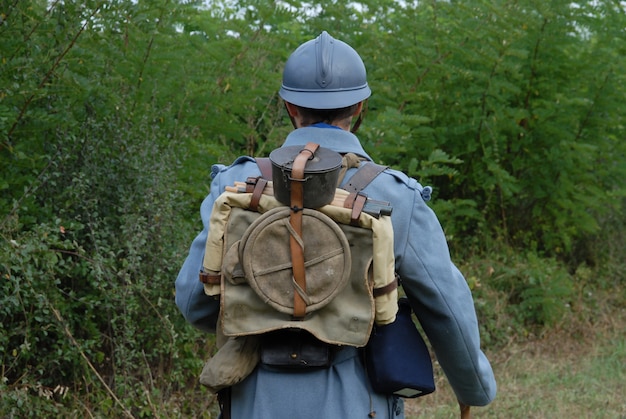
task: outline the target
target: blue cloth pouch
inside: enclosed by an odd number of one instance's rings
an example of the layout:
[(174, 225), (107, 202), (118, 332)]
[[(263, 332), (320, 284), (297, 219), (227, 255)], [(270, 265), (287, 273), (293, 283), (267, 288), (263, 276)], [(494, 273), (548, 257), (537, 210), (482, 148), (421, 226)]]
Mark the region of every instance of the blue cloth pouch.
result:
[(411, 398), (419, 397), (434, 392), (435, 388), (432, 363), (428, 349), (413, 321), (411, 316), (412, 312), (408, 299), (402, 298), (398, 300), (399, 309), (396, 319), (393, 323), (374, 327), (368, 343), (365, 348), (365, 361), (368, 377), (375, 392), (385, 394), (393, 394), (400, 397)]

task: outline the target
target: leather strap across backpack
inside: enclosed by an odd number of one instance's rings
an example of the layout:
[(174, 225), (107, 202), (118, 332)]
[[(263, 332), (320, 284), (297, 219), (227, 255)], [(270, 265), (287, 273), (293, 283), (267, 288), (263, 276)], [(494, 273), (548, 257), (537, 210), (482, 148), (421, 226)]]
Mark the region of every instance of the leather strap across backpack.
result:
[[(292, 168), (290, 189), (291, 193), (291, 203), (290, 224), (293, 230), (290, 239), (291, 256), (293, 265), (294, 305), (293, 319), (304, 319), (306, 312), (306, 304), (303, 296), (306, 296), (306, 282), (302, 236), (302, 221), (304, 172), (307, 161), (311, 159), (319, 146), (314, 143), (308, 143), (295, 158)], [(380, 165), (348, 152), (344, 157), (345, 166), (339, 181), (340, 183), (346, 170), (352, 168), (359, 168), (343, 188), (350, 193), (344, 203), (344, 207), (352, 209), (351, 220), (352, 225), (358, 225), (358, 220), (368, 198), (361, 191), (368, 185), (381, 173), (388, 167)], [(253, 194), (250, 207), (254, 211), (268, 181), (272, 179), (272, 165), (269, 158), (257, 158), (256, 162), (261, 172), (261, 177), (250, 179), (250, 184), (254, 185), (251, 191)], [(384, 288), (374, 289), (374, 297), (390, 292), (398, 286), (399, 282), (395, 281)]]
[(306, 282), (304, 252), (302, 237), (302, 218), (304, 206), (304, 172), (307, 161), (313, 157), (319, 145), (315, 143), (308, 143), (300, 152), (295, 159), (293, 165), (291, 175), (291, 193), (290, 224), (293, 230), (290, 236), (290, 244), (293, 275), (295, 292), (294, 293), (294, 311), (293, 315), (294, 319), (304, 319), (306, 312), (306, 304), (302, 296), (306, 293)]

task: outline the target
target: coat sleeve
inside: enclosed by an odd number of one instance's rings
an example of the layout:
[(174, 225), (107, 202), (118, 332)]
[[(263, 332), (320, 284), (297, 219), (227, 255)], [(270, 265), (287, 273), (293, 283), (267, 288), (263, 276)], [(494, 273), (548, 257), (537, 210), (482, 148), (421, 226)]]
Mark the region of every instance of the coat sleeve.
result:
[(443, 231), (434, 213), (426, 204), (418, 188), (414, 188), (412, 196), (407, 194), (406, 201), (412, 200), (410, 209), (402, 221), (405, 234), (401, 235), (405, 242), (396, 247), (402, 249), (400, 255), (396, 255), (398, 272), (401, 277), (403, 287), (419, 320), (431, 343), (439, 362), (460, 402), (468, 405), (481, 406), (488, 404), (495, 398), (496, 384), (491, 365), (481, 349), (478, 325), (473, 299), (465, 278), (451, 261), (449, 251)]
[(175, 281), (175, 301), (184, 318), (195, 327), (203, 331), (214, 333), (219, 313), (219, 299), (207, 296), (204, 292), (203, 284), (199, 281), (199, 274), (202, 266), (209, 226), (209, 219), (211, 211), (219, 190), (219, 179), (214, 179), (211, 186), (211, 192), (202, 203), (200, 212), (203, 224), (203, 229), (192, 242), (188, 255)]
[(175, 282), (175, 302), (186, 320), (195, 327), (203, 331), (214, 333), (219, 315), (220, 303), (219, 298), (207, 296), (204, 292), (203, 284), (199, 281), (199, 273), (202, 268), (209, 228), (209, 222), (214, 203), (227, 185), (233, 185), (235, 180), (244, 180), (249, 176), (256, 176), (260, 174), (258, 167), (253, 159), (249, 157), (240, 157), (228, 167), (218, 164), (212, 166), (212, 178), (210, 192), (201, 205), (200, 212), (203, 225), (203, 229), (192, 242), (188, 255), (181, 269)]

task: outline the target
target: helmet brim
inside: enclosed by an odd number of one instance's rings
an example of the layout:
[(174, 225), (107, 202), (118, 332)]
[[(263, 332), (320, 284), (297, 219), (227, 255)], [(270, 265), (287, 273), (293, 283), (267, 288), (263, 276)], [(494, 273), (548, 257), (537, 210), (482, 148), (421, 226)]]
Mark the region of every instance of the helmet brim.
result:
[(370, 97), (372, 91), (367, 84), (354, 89), (330, 90), (315, 91), (295, 90), (287, 88), (283, 85), (279, 92), (280, 97), (285, 101), (298, 106), (313, 109), (338, 109), (348, 107), (361, 102)]

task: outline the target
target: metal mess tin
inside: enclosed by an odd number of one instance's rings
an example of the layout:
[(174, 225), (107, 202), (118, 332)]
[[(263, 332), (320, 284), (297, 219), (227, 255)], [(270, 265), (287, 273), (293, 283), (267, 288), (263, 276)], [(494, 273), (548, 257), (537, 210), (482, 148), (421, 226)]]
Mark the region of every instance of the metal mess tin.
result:
[(284, 205), (290, 206), (291, 196), (291, 182), (304, 182), (303, 187), (304, 192), (303, 203), (304, 208), (318, 208), (331, 203), (334, 197), (342, 162), (342, 158), (340, 154), (327, 148), (319, 147), (313, 156), (307, 161), (304, 171), (304, 180), (293, 179), (291, 175), (294, 161), (298, 154), (303, 150), (304, 146), (287, 146), (273, 150), (269, 157), (272, 164), (272, 175), (275, 198)]

